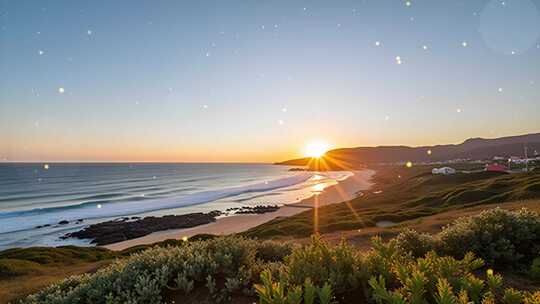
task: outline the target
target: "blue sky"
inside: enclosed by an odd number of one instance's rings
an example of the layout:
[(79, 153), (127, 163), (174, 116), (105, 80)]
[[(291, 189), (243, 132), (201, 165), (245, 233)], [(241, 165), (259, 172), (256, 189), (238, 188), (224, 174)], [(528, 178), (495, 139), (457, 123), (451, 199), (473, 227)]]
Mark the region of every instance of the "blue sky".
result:
[(273, 161), (302, 155), (302, 148), (312, 140), (323, 140), (335, 147), (367, 145), (457, 143), (469, 137), (494, 137), (540, 131), (540, 23), (539, 2), (530, 0), (486, 1), (381, 0), (327, 1), (2, 1), (0, 8), (0, 159), (43, 161), (79, 160), (210, 161)]

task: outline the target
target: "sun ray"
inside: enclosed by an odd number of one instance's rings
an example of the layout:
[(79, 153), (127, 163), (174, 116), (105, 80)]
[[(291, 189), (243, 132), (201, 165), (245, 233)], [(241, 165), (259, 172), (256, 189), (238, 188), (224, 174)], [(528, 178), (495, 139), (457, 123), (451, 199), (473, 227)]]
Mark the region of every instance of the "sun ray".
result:
[(314, 226), (313, 229), (314, 234), (319, 234), (319, 200), (318, 195), (315, 195), (314, 200), (314, 204), (313, 208), (314, 212), (313, 215), (314, 216), (313, 221)]
[(309, 143), (305, 148), (305, 155), (309, 157), (315, 158), (319, 158), (323, 156), (328, 150), (331, 146), (329, 144), (325, 142), (320, 140), (316, 140)]
[[(317, 162), (318, 169), (322, 168), (324, 172), (325, 171), (332, 168), (328, 165), (330, 163), (338, 167), (332, 169), (350, 170), (354, 169), (351, 166), (345, 165), (345, 163), (330, 156), (326, 155), (316, 159), (311, 159), (310, 162)], [(349, 198), (340, 184), (339, 183), (333, 186), (343, 202), (344, 202), (351, 212), (356, 220), (363, 226), (364, 222), (358, 213), (354, 208), (350, 202)], [(360, 183), (364, 182), (362, 179), (355, 175), (350, 176), (355, 182)], [(319, 197), (317, 197), (317, 204), (316, 209), (319, 205)], [(318, 209), (317, 211), (317, 221), (318, 219)], [(318, 220), (316, 224), (318, 225)]]

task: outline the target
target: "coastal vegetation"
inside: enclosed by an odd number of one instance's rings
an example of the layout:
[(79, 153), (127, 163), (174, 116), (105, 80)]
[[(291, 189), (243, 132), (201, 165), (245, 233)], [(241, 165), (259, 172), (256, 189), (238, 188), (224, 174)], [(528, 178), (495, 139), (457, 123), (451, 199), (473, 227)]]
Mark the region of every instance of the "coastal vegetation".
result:
[[(392, 166), (376, 167), (375, 186), (349, 202), (325, 206), (318, 209), (318, 226), (314, 226), (314, 209), (290, 217), (274, 220), (239, 235), (219, 238), (212, 235), (198, 235), (186, 240), (169, 240), (155, 244), (141, 245), (117, 252), (97, 247), (84, 248), (75, 247), (12, 249), (0, 252), (0, 288), (3, 300), (23, 299), (22, 303), (212, 303), (219, 302), (250, 303), (427, 303), (540, 303), (539, 285), (540, 275), (540, 205), (533, 201), (515, 202), (539, 197), (540, 175), (538, 171), (520, 174), (509, 174), (478, 171), (475, 164), (453, 166), (462, 173), (447, 176), (430, 174), (431, 166), (415, 166), (411, 168)], [(356, 236), (368, 231), (365, 243), (358, 243)], [(395, 225), (378, 229), (377, 224), (386, 221)], [(335, 234), (344, 234), (341, 241), (330, 238)], [(347, 237), (347, 231), (354, 233), (354, 237)], [(528, 209), (517, 208), (526, 205)]]
[[(212, 238), (206, 240), (188, 241), (162, 247), (157, 246), (120, 259), (93, 274), (86, 274), (66, 279), (24, 299), (22, 303), (206, 303), (226, 302), (243, 303), (259, 302), (265, 304), (284, 303), (479, 303), (540, 303), (539, 285), (534, 274), (538, 267), (540, 236), (540, 215), (529, 210), (509, 211), (493, 208), (476, 216), (456, 221), (437, 235), (427, 235), (408, 230), (387, 242), (379, 238), (372, 238), (372, 250), (361, 251), (343, 241), (336, 245), (330, 245), (318, 236), (313, 236), (310, 243), (302, 246), (286, 242), (262, 241), (236, 236)], [(507, 273), (511, 279), (517, 272), (520, 276), (520, 280), (504, 279)]]
[(285, 218), (278, 218), (249, 230), (242, 234), (249, 237), (268, 238), (306, 237), (315, 232), (324, 233), (355, 230), (376, 226), (379, 222), (399, 223), (445, 212), (461, 210), (478, 206), (540, 198), (540, 171), (512, 174), (480, 171), (482, 165), (472, 164), (454, 165), (460, 172), (453, 175), (431, 175), (432, 165), (416, 166), (409, 168), (402, 166), (383, 166), (376, 168), (377, 172), (374, 178), (375, 185), (372, 190), (364, 192), (355, 199), (342, 203), (323, 206), (317, 209), (305, 212)]

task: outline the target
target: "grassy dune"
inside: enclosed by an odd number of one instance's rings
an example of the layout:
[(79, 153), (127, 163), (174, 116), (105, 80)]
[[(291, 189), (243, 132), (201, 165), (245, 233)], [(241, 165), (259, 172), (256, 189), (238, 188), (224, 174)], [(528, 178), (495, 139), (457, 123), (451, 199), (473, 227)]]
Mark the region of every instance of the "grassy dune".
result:
[[(354, 230), (375, 226), (377, 222), (388, 221), (398, 223), (453, 210), (457, 210), (479, 205), (540, 198), (540, 175), (538, 171), (529, 173), (511, 174), (496, 173), (490, 172), (462, 173), (448, 176), (431, 175), (432, 166), (422, 166), (409, 169), (400, 167), (378, 167), (375, 179), (376, 185), (373, 190), (351, 201), (322, 207), (317, 210), (311, 210), (286, 218), (280, 218), (251, 229), (242, 235), (250, 237), (268, 238), (283, 237), (307, 237), (316, 230), (322, 234), (346, 230)], [(315, 229), (315, 217), (317, 211), (317, 229)], [(471, 169), (469, 166), (461, 169)]]
[(41, 247), (27, 248), (19, 248), (11, 249), (0, 252), (0, 303), (7, 303), (12, 300), (19, 298), (23, 295), (38, 291), (39, 289), (56, 282), (68, 276), (95, 271), (111, 263), (116, 256), (116, 253), (100, 248), (88, 248), (72, 246), (67, 246), (56, 248)]

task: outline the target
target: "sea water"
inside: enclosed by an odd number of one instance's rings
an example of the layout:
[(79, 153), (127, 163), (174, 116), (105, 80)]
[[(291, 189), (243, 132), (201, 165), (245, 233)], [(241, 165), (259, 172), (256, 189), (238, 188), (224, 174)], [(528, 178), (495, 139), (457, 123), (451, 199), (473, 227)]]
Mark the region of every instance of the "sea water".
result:
[[(265, 205), (284, 205), (294, 203), (313, 195), (325, 187), (351, 176), (352, 172), (291, 172), (289, 167), (264, 164), (123, 163), (0, 163), (0, 249), (34, 246), (55, 246), (71, 244), (88, 245), (90, 241), (73, 239), (61, 240), (59, 236), (81, 229), (90, 224), (126, 216), (157, 216), (169, 214), (184, 214), (196, 212), (222, 211), (234, 207)], [(69, 224), (58, 224), (67, 220)]]

